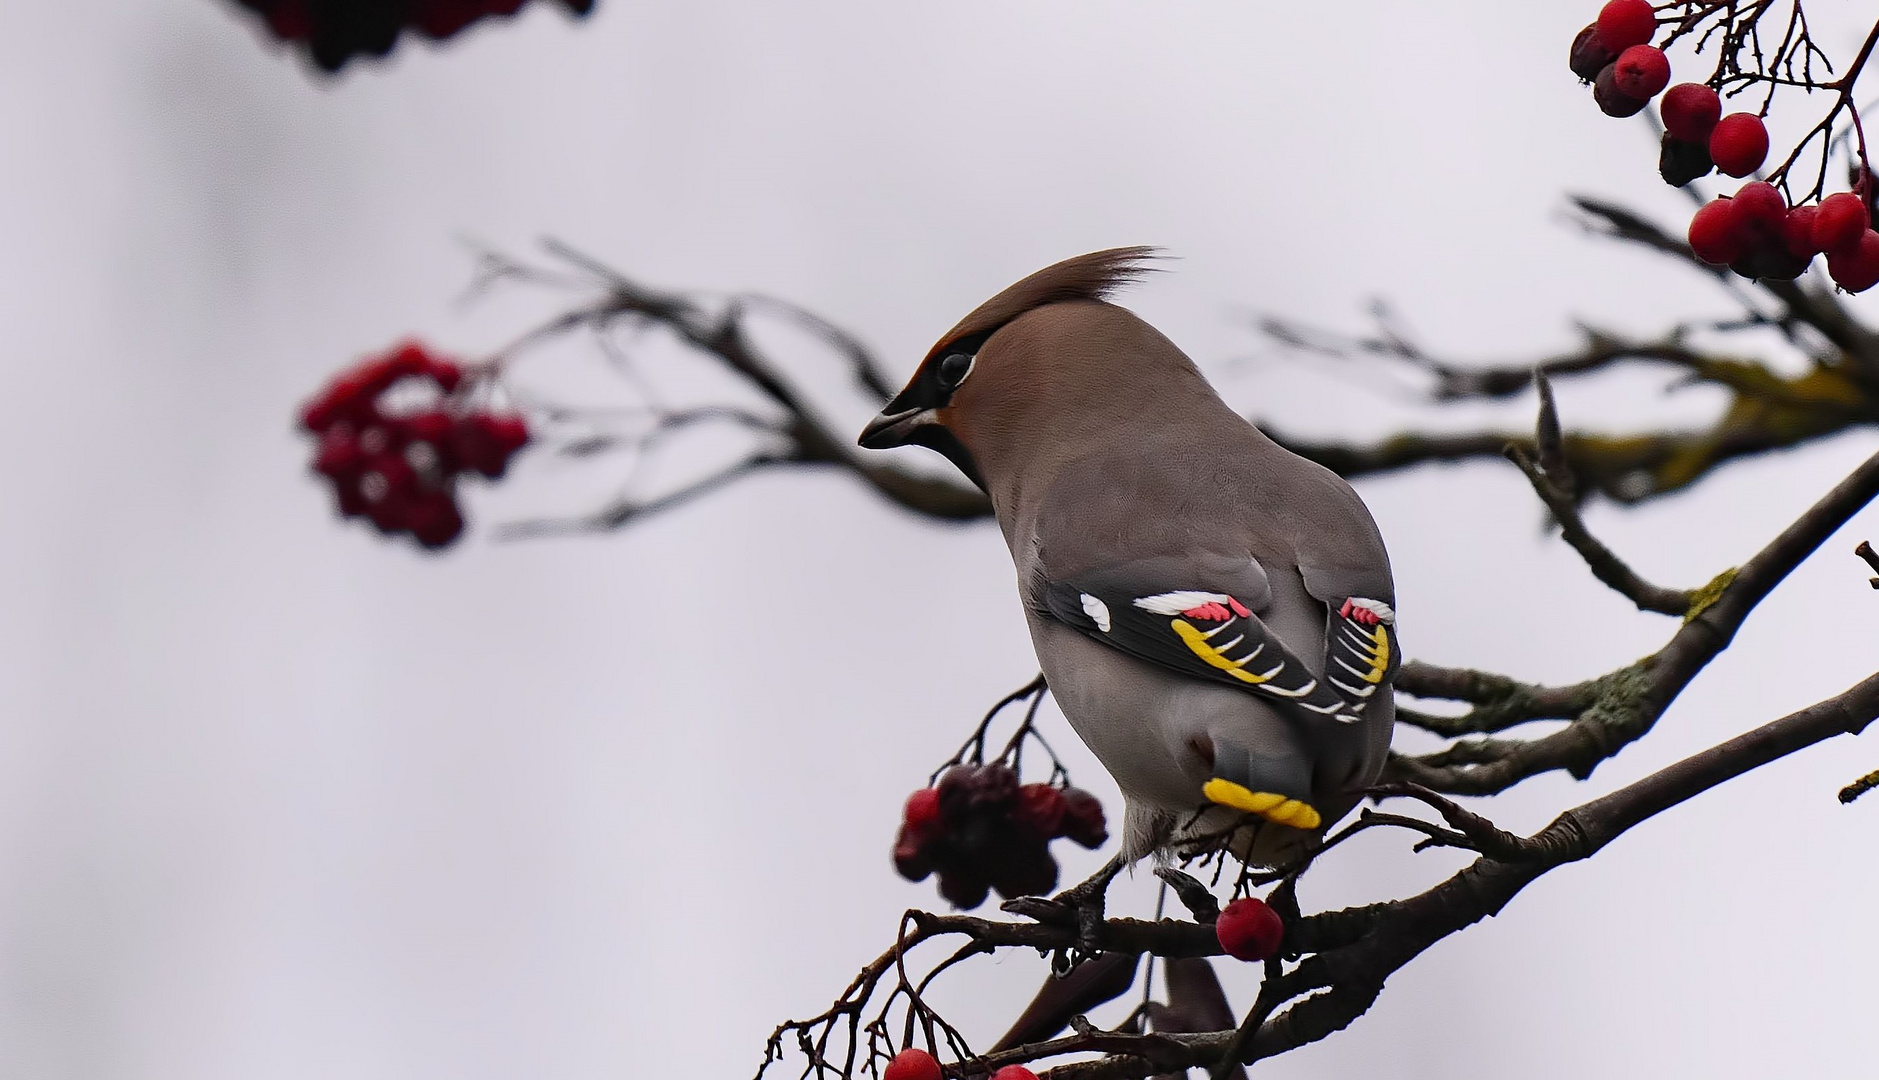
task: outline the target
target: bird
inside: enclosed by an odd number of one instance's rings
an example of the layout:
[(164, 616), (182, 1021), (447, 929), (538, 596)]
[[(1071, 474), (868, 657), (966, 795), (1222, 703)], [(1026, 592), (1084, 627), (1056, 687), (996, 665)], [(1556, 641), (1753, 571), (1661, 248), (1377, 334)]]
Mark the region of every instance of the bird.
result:
[(1116, 782), (1125, 802), (1118, 864), (1224, 848), (1250, 863), (1276, 866), (1305, 852), (1378, 781), (1395, 721), (1391, 684), (1400, 662), (1393, 578), (1383, 539), (1366, 505), (1341, 476), (1282, 447), (1226, 404), (1187, 354), (1143, 319), (1109, 298), (1157, 266), (1158, 248), (1124, 246), (1067, 259), (1023, 278), (967, 314), (932, 347), (904, 388), (866, 425), (858, 444), (870, 450), (917, 444), (940, 452), (987, 494), (1014, 563), (1023, 611), (1040, 666), (1065, 718)]

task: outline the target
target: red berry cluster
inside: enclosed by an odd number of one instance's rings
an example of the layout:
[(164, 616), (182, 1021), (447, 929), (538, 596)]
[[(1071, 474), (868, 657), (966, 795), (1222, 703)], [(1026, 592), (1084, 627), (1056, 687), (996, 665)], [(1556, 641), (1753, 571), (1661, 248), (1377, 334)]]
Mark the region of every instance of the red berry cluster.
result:
[[(1609, 0), (1595, 22), (1579, 32), (1570, 49), (1570, 69), (1594, 85), (1594, 99), (1609, 116), (1631, 116), (1660, 92), (1664, 133), (1658, 169), (1667, 183), (1681, 187), (1716, 170), (1733, 177), (1748, 177), (1765, 163), (1771, 141), (1761, 117), (1744, 111), (1723, 116), (1719, 91), (1701, 82), (1669, 86), (1670, 65), (1662, 50), (1650, 45), (1658, 26), (1650, 0)], [(1879, 283), (1879, 239), (1869, 201), (1871, 180), (1860, 180), (1864, 194), (1842, 193), (1829, 196), (1818, 205), (1788, 206), (1780, 189), (1761, 180), (1745, 184), (1733, 197), (1723, 196), (1702, 207), (1692, 219), (1687, 238), (1700, 259), (1753, 279), (1791, 280), (1806, 271), (1817, 254), (1827, 254), (1829, 275), (1843, 288), (1858, 293)]]
[(1282, 919), (1270, 906), (1260, 899), (1248, 897), (1233, 901), (1220, 912), (1215, 924), (1217, 938), (1226, 954), (1244, 961), (1263, 961), (1277, 955), (1283, 938), (1284, 928)]
[[(942, 1080), (943, 1075), (939, 1061), (926, 1051), (918, 1048), (908, 1048), (897, 1054), (881, 1073), (881, 1080)], [(1008, 1065), (991, 1074), (990, 1080), (1039, 1080), (1033, 1071), (1021, 1065)]]
[(1106, 821), (1100, 802), (1086, 791), (1043, 784), (1020, 784), (1016, 770), (998, 763), (987, 765), (958, 765), (947, 770), (936, 787), (918, 790), (909, 797), (893, 852), (897, 870), (910, 881), (921, 881), (937, 870), (940, 894), (959, 909), (977, 908), (992, 889), (1005, 898), (1046, 893), (1055, 887), (1059, 867), (1048, 846), (1051, 840), (1062, 837), (1093, 850), (1107, 841)]
[[(512, 16), (521, 9), (528, 0), (237, 0), (242, 6), (261, 15), (272, 33), (279, 39), (301, 45), (317, 65), (328, 71), (338, 71), (355, 55), (383, 56), (390, 52), (403, 30), (411, 29), (435, 40), (447, 39), (484, 16)], [(572, 13), (583, 16), (593, 9), (595, 0), (559, 0)]]
[(1660, 91), (1665, 134), (1660, 157), (1660, 172), (1672, 186), (1682, 186), (1717, 169), (1734, 177), (1748, 176), (1764, 162), (1769, 148), (1768, 132), (1759, 116), (1749, 113), (1721, 114), (1721, 98), (1715, 89), (1702, 83), (1684, 83), (1670, 88), (1671, 66), (1664, 52), (1650, 43), (1656, 34), (1656, 16), (1648, 0), (1609, 0), (1595, 22), (1581, 30), (1572, 43), (1568, 63), (1574, 73), (1593, 84), (1593, 98), (1603, 112), (1614, 117), (1630, 117), (1643, 109)]
[[(301, 427), (319, 438), (312, 469), (332, 482), (341, 516), (367, 518), (388, 536), (406, 532), (426, 548), (444, 548), (461, 534), (464, 523), (455, 495), (456, 478), (466, 470), (492, 478), (502, 477), (511, 458), (529, 441), (529, 431), (520, 416), (449, 406), (449, 397), (465, 379), (460, 366), (409, 342), (340, 374), (301, 410)], [(388, 412), (385, 399), (392, 386), (409, 381), (428, 381), (438, 394), (431, 408), (413, 412)]]
[(1804, 272), (1817, 254), (1826, 253), (1829, 276), (1841, 287), (1857, 294), (1879, 283), (1879, 235), (1866, 202), (1858, 195), (1844, 191), (1827, 197), (1818, 205), (1788, 206), (1778, 187), (1761, 180), (1743, 185), (1733, 197), (1719, 197), (1696, 211), (1687, 234), (1693, 252), (1706, 263), (1729, 266), (1743, 277), (1790, 280)]

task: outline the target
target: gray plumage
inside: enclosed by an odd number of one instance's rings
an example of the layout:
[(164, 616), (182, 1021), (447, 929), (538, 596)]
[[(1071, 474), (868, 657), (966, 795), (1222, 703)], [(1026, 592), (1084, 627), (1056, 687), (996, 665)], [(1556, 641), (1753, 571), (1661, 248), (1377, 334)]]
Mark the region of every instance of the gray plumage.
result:
[(1348, 811), (1381, 771), (1394, 721), (1389, 682), (1397, 664), (1391, 573), (1382, 539), (1364, 505), (1341, 477), (1282, 448), (1225, 405), (1186, 355), (1140, 318), (1104, 299), (1112, 288), (1142, 272), (1148, 249), (1130, 248), (1084, 255), (1038, 272), (985, 303), (939, 341), (901, 395), (863, 432), (864, 447), (919, 443), (940, 449), (988, 492), (1011, 552), (1037, 656), (1063, 713), (1116, 780), (1126, 799), (1123, 854), (1128, 859), (1230, 833), (1234, 851), (1260, 862), (1275, 862)]

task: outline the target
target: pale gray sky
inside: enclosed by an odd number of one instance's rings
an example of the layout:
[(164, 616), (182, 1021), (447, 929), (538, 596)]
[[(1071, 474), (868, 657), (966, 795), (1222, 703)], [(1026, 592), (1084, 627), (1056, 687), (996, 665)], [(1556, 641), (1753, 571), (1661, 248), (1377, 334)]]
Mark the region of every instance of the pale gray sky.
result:
[[(1082, 250), (1147, 241), (1182, 257), (1127, 300), (1217, 373), (1233, 400), (1303, 431), (1376, 435), (1417, 412), (1300, 365), (1249, 364), (1253, 308), (1352, 326), (1380, 293), (1443, 350), (1509, 360), (1568, 343), (1573, 315), (1642, 332), (1675, 315), (1725, 310), (1714, 286), (1643, 255), (1585, 241), (1556, 219), (1567, 189), (1617, 195), (1668, 217), (1688, 209), (1655, 179), (1648, 133), (1598, 114), (1562, 62), (1594, 3), (1284, 4), (1065, 0), (637, 4), (610, 0), (582, 27), (545, 10), (319, 84), (211, 0), (76, 0), (21, 6), (0, 42), (0, 308), (12, 409), (0, 435), (0, 1005), (0, 1076), (54, 1080), (578, 1080), (645, 1075), (748, 1076), (775, 1021), (818, 1011), (891, 936), (898, 911), (934, 896), (891, 875), (886, 856), (900, 801), (986, 704), (1035, 671), (995, 530), (938, 528), (890, 510), (836, 475), (772, 475), (617, 536), (511, 545), (476, 540), (436, 560), (332, 522), (289, 422), (297, 402), (336, 367), (410, 332), (474, 353), (550, 311), (525, 294), (462, 310), (466, 233), (515, 248), (555, 233), (658, 285), (765, 291), (797, 299), (860, 333), (903, 371), (966, 309), (1023, 273)], [(1280, 1078), (1852, 1075), (1868, 1065), (1879, 805), (1837, 806), (1832, 792), (1879, 762), (1873, 741), (1822, 746), (1673, 811), (1416, 962), (1351, 1031), (1265, 1067)], [(1598, 673), (1650, 650), (1672, 626), (1602, 591), (1554, 539), (1514, 471), (1491, 463), (1362, 483), (1393, 550), (1411, 654), (1558, 681)], [(1583, 784), (1549, 777), (1486, 806), (1506, 826), (1536, 828), (1561, 808), (1847, 685), (1873, 669), (1872, 597), (1848, 549), (1879, 526), (1868, 511), (1770, 601), (1653, 735)], [(1696, 491), (1592, 522), (1648, 575), (1690, 585), (1741, 559), (1878, 444), (1864, 434), (1729, 470)], [(1458, 864), (1378, 835), (1312, 874), (1308, 904), (1397, 897)], [(1042, 963), (1020, 955), (962, 971), (946, 997), (970, 1034), (987, 1041), (1035, 986)], [(600, 475), (533, 459), (474, 508), (481, 520), (573, 505)], [(1612, 424), (1715, 407), (1641, 377), (1564, 395), (1568, 415)], [(1530, 403), (1440, 420), (1526, 422)], [(1114, 903), (1140, 914), (1154, 898), (1139, 878)], [(725, 619), (774, 636), (724, 642)], [(1109, 789), (1078, 747), (1079, 780)]]

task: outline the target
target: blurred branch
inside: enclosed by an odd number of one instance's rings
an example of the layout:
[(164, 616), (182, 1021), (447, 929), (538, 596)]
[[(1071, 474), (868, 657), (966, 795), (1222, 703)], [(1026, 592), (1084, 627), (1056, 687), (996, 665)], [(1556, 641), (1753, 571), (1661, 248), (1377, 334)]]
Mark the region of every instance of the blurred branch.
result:
[[(1730, 460), (1798, 446), (1879, 420), (1879, 334), (1856, 319), (1834, 294), (1815, 282), (1758, 281), (1753, 287), (1776, 302), (1765, 310), (1737, 277), (1698, 261), (1686, 243), (1622, 207), (1586, 197), (1575, 197), (1578, 220), (1589, 233), (1657, 251), (1724, 284), (1742, 310), (1729, 320), (1679, 324), (1656, 338), (1634, 338), (1582, 325), (1580, 346), (1570, 351), (1519, 363), (1466, 364), (1438, 357), (1416, 343), (1380, 305), (1374, 310), (1375, 328), (1369, 334), (1342, 334), (1270, 317), (1258, 324), (1261, 332), (1287, 350), (1343, 361), (1363, 359), (1382, 362), (1423, 380), (1430, 403), (1505, 399), (1526, 390), (1536, 374), (1555, 379), (1582, 379), (1631, 365), (1657, 366), (1681, 373), (1681, 385), (1713, 385), (1728, 394), (1730, 403), (1715, 423), (1703, 430), (1602, 434), (1582, 431), (1561, 433), (1559, 453), (1581, 486), (1572, 494), (1577, 502), (1594, 492), (1621, 503), (1635, 503), (1687, 487)], [(1402, 433), (1373, 444), (1315, 441), (1286, 436), (1261, 423), (1283, 445), (1348, 477), (1387, 472), (1427, 463), (1490, 459), (1512, 444), (1531, 455), (1538, 449), (1530, 437), (1513, 432)], [(1731, 335), (1764, 327), (1780, 330), (1808, 359), (1808, 370), (1787, 376), (1760, 360), (1698, 347), (1691, 338), (1698, 331)]]
[[(538, 326), (498, 353), (493, 363), (506, 365), (522, 352), (576, 329), (602, 334), (622, 323), (663, 329), (688, 350), (732, 372), (781, 415), (765, 419), (727, 409), (717, 415), (770, 435), (778, 448), (758, 452), (678, 491), (647, 499), (627, 499), (577, 520), (521, 522), (504, 531), (509, 537), (616, 529), (720, 488), (762, 469), (783, 465), (833, 467), (854, 476), (887, 500), (912, 512), (937, 520), (968, 521), (988, 517), (991, 505), (982, 493), (965, 483), (902, 469), (874, 455), (862, 455), (849, 435), (835, 430), (788, 376), (782, 364), (754, 342), (747, 325), (752, 311), (769, 312), (808, 332), (842, 359), (858, 388), (871, 399), (884, 404), (892, 392), (876, 358), (854, 336), (800, 306), (766, 296), (741, 294), (715, 306), (689, 295), (649, 288), (565, 243), (550, 239), (542, 245), (549, 255), (573, 271), (532, 265), (489, 250), (479, 252), (478, 292), (504, 279), (563, 288), (597, 286), (602, 295)], [(671, 415), (660, 417), (659, 427), (671, 427)]]

